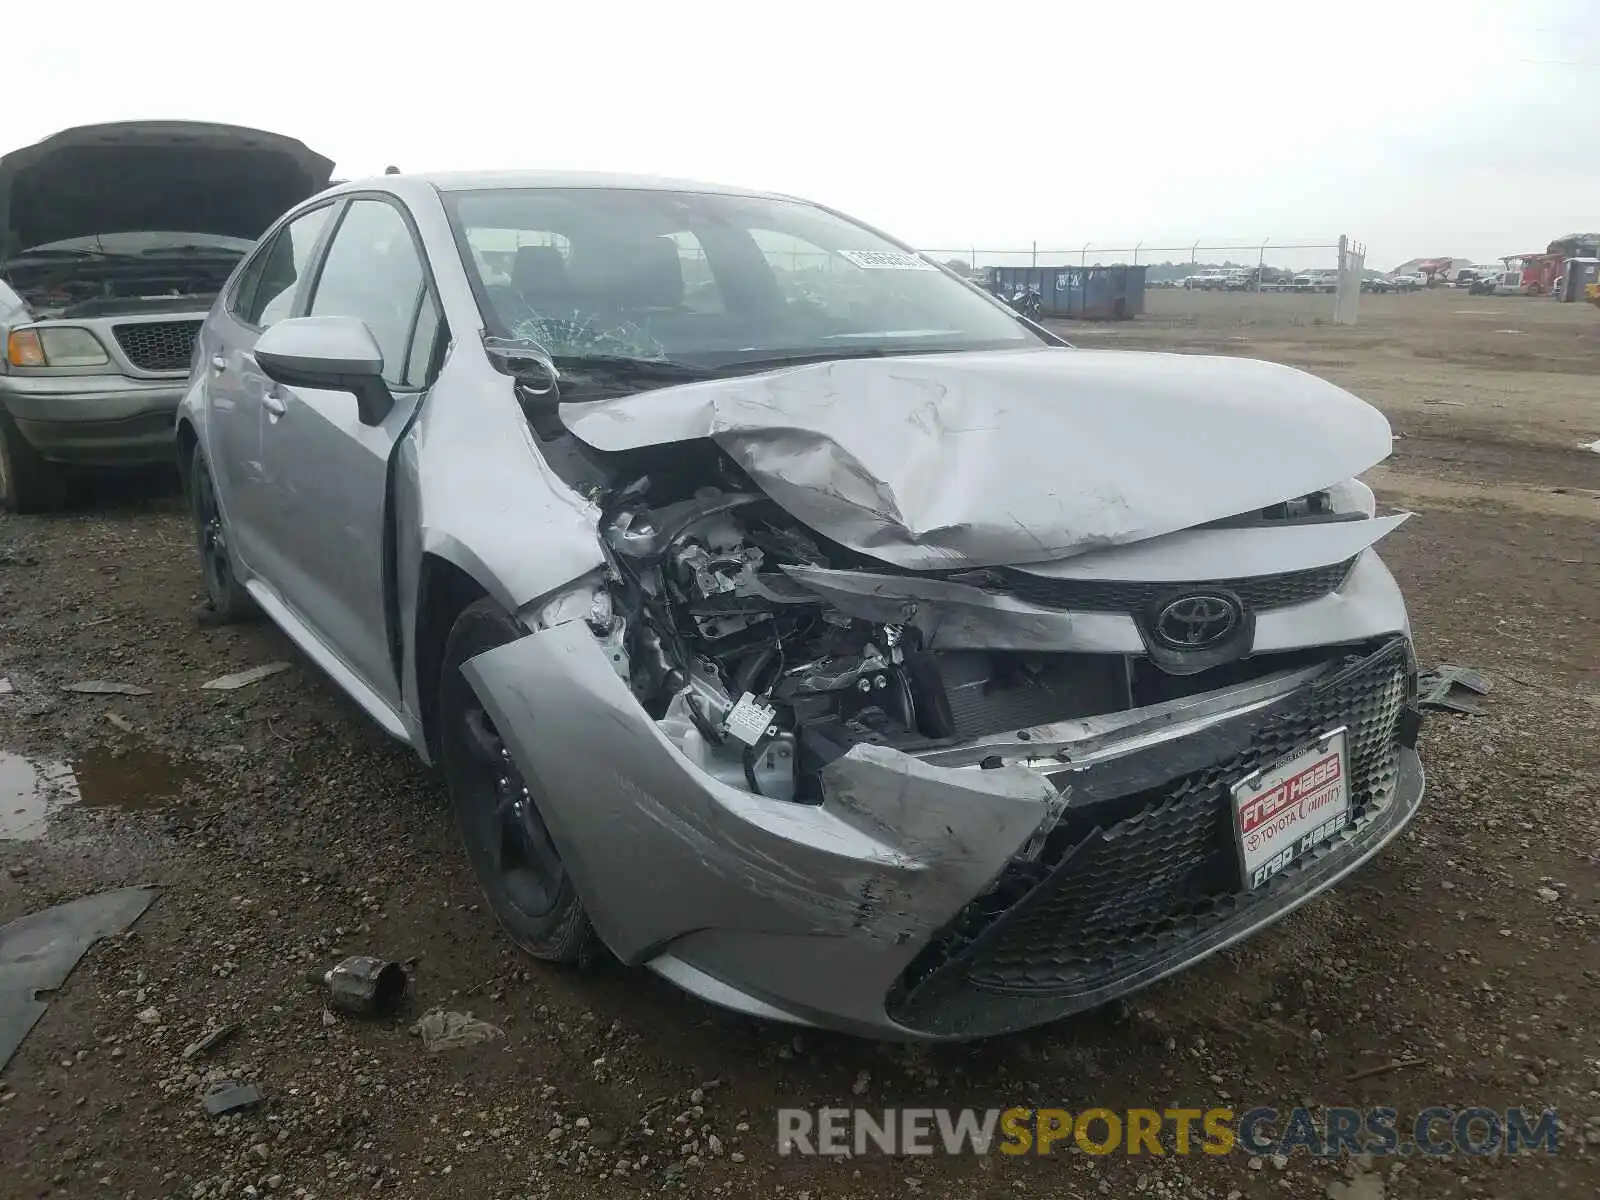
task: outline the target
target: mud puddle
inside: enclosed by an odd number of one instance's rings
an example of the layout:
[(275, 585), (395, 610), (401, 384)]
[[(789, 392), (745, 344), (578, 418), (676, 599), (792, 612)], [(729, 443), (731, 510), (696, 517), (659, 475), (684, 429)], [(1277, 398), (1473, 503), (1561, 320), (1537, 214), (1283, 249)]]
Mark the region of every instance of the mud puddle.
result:
[(39, 758), (0, 750), (0, 840), (34, 840), (45, 836), (52, 815), (73, 807), (131, 810), (160, 809), (178, 800), (191, 772), (156, 750), (133, 748), (96, 748), (69, 762)]

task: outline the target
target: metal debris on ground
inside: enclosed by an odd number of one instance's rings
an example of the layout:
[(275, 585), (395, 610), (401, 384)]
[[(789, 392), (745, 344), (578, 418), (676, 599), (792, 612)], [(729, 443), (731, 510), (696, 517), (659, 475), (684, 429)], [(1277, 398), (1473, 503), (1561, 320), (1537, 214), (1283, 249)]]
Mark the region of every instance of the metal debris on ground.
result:
[(83, 694), (142, 696), (152, 695), (151, 690), (142, 686), (119, 682), (100, 680), (87, 680), (63, 685), (62, 690), (69, 692)]
[(239, 1023), (231, 1023), (213, 1029), (188, 1045), (182, 1052), (181, 1057), (185, 1060), (207, 1053), (233, 1037), (241, 1027)]
[(259, 1088), (252, 1084), (241, 1084), (233, 1080), (223, 1080), (213, 1085), (201, 1098), (204, 1107), (208, 1114), (215, 1116), (258, 1105), (262, 1098)]
[(1482, 715), (1484, 709), (1475, 697), (1489, 694), (1493, 686), (1491, 680), (1484, 674), (1470, 668), (1442, 664), (1434, 669), (1421, 675), (1418, 680), (1418, 706), (1425, 708), (1453, 711), (1471, 715)]
[(9, 678), (0, 676), (0, 695), (12, 694), (15, 690)]
[(289, 669), (291, 664), (284, 662), (272, 662), (252, 668), (213, 679), (200, 686), (207, 690), (235, 690), (252, 685)]
[(1408, 1059), (1391, 1060), (1390, 1062), (1355, 1072), (1345, 1078), (1345, 1083), (1351, 1083), (1398, 1071), (1427, 1065), (1427, 1060), (1420, 1058), (1406, 1058)]
[(106, 721), (125, 733), (135, 733), (135, 725), (125, 717), (114, 711), (107, 711), (104, 715)]
[(392, 1010), (403, 999), (408, 985), (407, 973), (398, 963), (372, 956), (351, 956), (341, 961), (324, 974), (322, 981), (328, 990), (330, 1007), (349, 1014), (366, 1015)]
[(450, 1011), (435, 1010), (426, 1014), (412, 1026), (412, 1032), (421, 1037), (425, 1049), (431, 1053), (488, 1042), (503, 1036), (503, 1032), (499, 1027), (466, 1014)]
[(48, 1005), (35, 997), (37, 992), (59, 989), (84, 953), (99, 939), (123, 932), (144, 912), (156, 895), (155, 888), (129, 887), (82, 897), (17, 919), (0, 927), (0, 1069), (5, 1065)]

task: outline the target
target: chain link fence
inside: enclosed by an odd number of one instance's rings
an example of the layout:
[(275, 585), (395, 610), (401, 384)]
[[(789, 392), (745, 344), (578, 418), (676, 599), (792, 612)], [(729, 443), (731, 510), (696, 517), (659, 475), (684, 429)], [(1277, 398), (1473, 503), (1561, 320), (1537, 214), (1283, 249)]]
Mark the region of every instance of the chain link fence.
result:
[(1337, 240), (1321, 241), (1257, 239), (1199, 240), (1186, 244), (1076, 245), (1031, 243), (1028, 247), (924, 247), (920, 253), (976, 276), (993, 267), (1103, 267), (1129, 265), (1146, 267), (1146, 289), (1183, 288), (1187, 290), (1298, 294), (1328, 297), (1328, 307), (1316, 318), (1355, 325), (1366, 249), (1343, 234)]

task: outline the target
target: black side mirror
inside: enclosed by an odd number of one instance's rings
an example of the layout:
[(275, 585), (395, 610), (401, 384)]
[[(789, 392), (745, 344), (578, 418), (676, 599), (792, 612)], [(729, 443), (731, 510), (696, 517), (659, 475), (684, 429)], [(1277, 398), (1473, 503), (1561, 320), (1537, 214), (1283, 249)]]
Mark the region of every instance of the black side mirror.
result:
[(348, 392), (355, 396), (360, 421), (367, 426), (378, 426), (394, 407), (394, 399), (383, 377), (383, 355), (366, 324), (357, 318), (342, 316), (311, 316), (282, 320), (265, 331), (255, 345), (254, 356), (262, 371), (270, 378), (285, 385)]

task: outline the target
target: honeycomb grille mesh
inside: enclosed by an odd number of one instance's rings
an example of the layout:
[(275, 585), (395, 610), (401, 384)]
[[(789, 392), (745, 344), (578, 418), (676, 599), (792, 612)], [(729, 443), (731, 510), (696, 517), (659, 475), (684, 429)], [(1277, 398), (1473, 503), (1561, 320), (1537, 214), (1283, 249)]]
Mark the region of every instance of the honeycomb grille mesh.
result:
[(1197, 582), (1140, 582), (1052, 579), (1009, 568), (980, 571), (970, 578), (984, 587), (1042, 607), (1071, 610), (1140, 613), (1164, 598), (1178, 593), (1217, 588), (1233, 592), (1252, 610), (1273, 609), (1308, 602), (1330, 594), (1343, 585), (1356, 560), (1352, 558), (1335, 564), (1296, 571), (1242, 578)]
[[(1294, 877), (1339, 848), (1382, 812), (1393, 798), (1398, 776), (1401, 718), (1411, 691), (1411, 659), (1407, 643), (1398, 641), (1308, 691), (1301, 703), (1266, 722), (1242, 753), (1166, 785), (1143, 807), (1053, 853), (1047, 874), (1017, 901), (991, 914), (983, 928), (953, 928), (944, 935), (961, 943), (946, 948), (948, 970), (958, 971), (969, 989), (1044, 997), (1080, 994), (1130, 976), (1179, 949), (1182, 943), (1246, 909), (1274, 910)], [(1258, 891), (1243, 891), (1230, 809), (1230, 785), (1258, 768), (1270, 767), (1339, 725), (1347, 728), (1353, 824), (1307, 854)]]
[(195, 320), (117, 324), (113, 329), (113, 334), (126, 357), (137, 368), (148, 371), (180, 371), (189, 367), (201, 321)]

